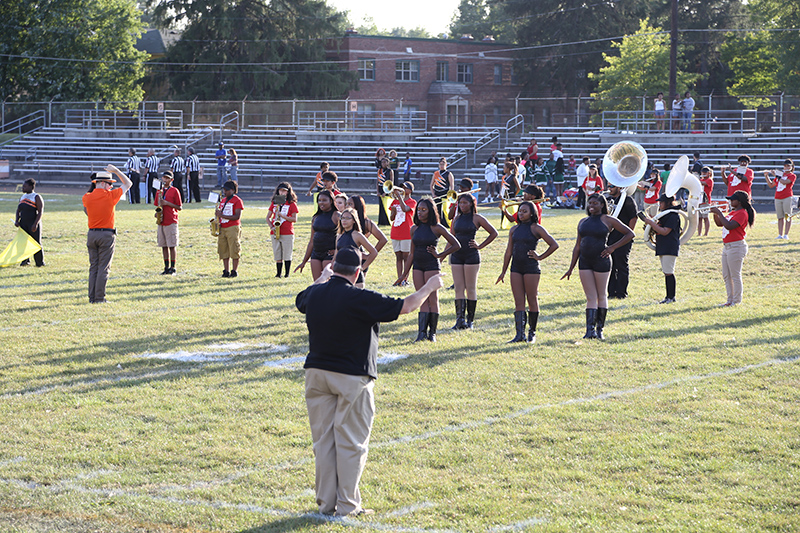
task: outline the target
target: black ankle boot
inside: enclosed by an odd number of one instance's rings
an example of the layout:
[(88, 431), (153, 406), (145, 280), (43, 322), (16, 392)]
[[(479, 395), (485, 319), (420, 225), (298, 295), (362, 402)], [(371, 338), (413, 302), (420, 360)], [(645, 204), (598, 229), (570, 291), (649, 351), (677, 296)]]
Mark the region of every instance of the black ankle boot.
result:
[(429, 318), (430, 313), (426, 312), (418, 312), (418, 335), (414, 342), (422, 341), (427, 339), (427, 330)]
[(586, 308), (586, 333), (583, 338), (586, 339), (592, 339), (597, 338), (595, 330), (595, 324), (597, 316), (597, 309), (590, 309)]
[(528, 312), (528, 319), (529, 331), (527, 339), (527, 342), (532, 343), (536, 343), (536, 332), (538, 321), (539, 316), (539, 312)]
[(466, 327), (469, 329), (473, 329), (474, 320), (476, 309), (477, 300), (471, 300), (467, 299), (466, 304)]
[(607, 314), (608, 308), (597, 308), (596, 325), (596, 337), (601, 340), (604, 340), (603, 331)]
[(466, 329), (465, 317), (466, 305), (466, 299), (456, 299), (455, 301), (456, 321), (455, 325), (450, 329), (454, 329), (458, 330), (462, 329)]
[(508, 343), (522, 342), (526, 341), (525, 340), (526, 312), (524, 311), (515, 311), (514, 313), (516, 332), (515, 337)]
[(428, 340), (432, 342), (436, 342), (436, 334), (438, 325), (439, 313), (434, 313), (430, 312), (428, 322), (429, 327)]

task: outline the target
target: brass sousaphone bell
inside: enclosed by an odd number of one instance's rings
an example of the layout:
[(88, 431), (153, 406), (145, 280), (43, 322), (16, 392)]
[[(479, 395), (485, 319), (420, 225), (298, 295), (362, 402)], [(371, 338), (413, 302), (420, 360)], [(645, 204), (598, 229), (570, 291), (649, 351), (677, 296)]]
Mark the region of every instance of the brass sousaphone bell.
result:
[(647, 153), (641, 145), (632, 141), (622, 141), (613, 145), (606, 151), (602, 165), (604, 175), (609, 184), (623, 189), (620, 197), (613, 206), (611, 216), (618, 218), (626, 197), (634, 194), (639, 182), (643, 177), (647, 169), (648, 163)]

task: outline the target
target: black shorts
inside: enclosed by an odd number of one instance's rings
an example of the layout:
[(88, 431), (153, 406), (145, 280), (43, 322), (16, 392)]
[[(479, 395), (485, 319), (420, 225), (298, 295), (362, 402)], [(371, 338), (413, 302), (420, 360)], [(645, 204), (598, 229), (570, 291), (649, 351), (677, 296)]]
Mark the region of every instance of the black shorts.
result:
[(602, 273), (611, 271), (612, 261), (610, 257), (604, 258), (599, 256), (589, 257), (584, 257), (582, 254), (579, 258), (579, 270), (590, 270)]
[(479, 251), (473, 248), (468, 248), (466, 249), (462, 248), (458, 251), (453, 253), (450, 257), (450, 265), (478, 265), (481, 263), (481, 259)]
[(439, 261), (428, 261), (422, 262), (415, 261), (413, 264), (413, 269), (416, 271), (428, 272), (429, 271), (441, 271), (441, 266)]
[(528, 274), (541, 274), (540, 266), (538, 261), (530, 258), (524, 261), (520, 260), (512, 259), (511, 268), (511, 273)]
[(323, 261), (329, 261), (333, 259), (333, 255), (329, 254), (326, 250), (325, 252), (313, 250), (312, 251), (310, 259), (318, 260)]

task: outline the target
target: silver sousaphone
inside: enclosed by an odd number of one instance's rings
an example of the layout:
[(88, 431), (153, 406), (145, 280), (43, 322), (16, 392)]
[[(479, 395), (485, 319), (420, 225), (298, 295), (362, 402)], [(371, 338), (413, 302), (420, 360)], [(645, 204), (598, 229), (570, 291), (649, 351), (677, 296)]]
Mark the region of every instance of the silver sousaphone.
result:
[(618, 218), (626, 197), (633, 195), (637, 188), (639, 182), (643, 177), (647, 169), (648, 163), (647, 153), (641, 145), (632, 141), (621, 141), (611, 146), (605, 153), (602, 166), (604, 175), (609, 184), (622, 189), (620, 197), (610, 208), (612, 217)]

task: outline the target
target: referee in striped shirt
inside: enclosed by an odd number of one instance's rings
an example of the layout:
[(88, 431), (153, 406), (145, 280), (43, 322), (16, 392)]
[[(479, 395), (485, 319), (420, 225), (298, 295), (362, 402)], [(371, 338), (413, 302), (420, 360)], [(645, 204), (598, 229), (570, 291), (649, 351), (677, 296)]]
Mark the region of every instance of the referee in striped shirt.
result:
[(187, 203), (191, 203), (192, 197), (194, 196), (196, 202), (200, 203), (200, 193), (199, 174), (200, 166), (199, 157), (196, 155), (193, 147), (189, 147), (187, 150), (188, 156), (186, 160), (187, 171), (189, 178), (187, 184)]
[(140, 159), (136, 154), (136, 150), (130, 147), (128, 153), (129, 157), (125, 165), (128, 176), (132, 183), (129, 199), (131, 204), (136, 204), (140, 203)]
[(153, 188), (153, 182), (158, 176), (158, 170), (160, 162), (153, 149), (151, 147), (148, 151), (148, 156), (145, 162), (145, 167), (148, 173), (147, 176), (147, 204), (151, 203), (151, 197), (154, 201), (157, 189)]
[(174, 155), (170, 167), (173, 173), (174, 179), (172, 185), (177, 188), (180, 194), (182, 203), (186, 202), (185, 201), (184, 193), (182, 188), (183, 180), (183, 174), (186, 168), (185, 162), (181, 155), (181, 149), (176, 147), (174, 151)]

